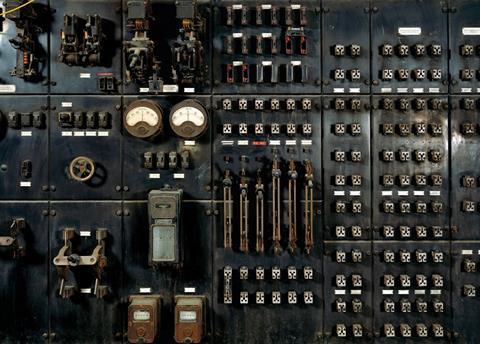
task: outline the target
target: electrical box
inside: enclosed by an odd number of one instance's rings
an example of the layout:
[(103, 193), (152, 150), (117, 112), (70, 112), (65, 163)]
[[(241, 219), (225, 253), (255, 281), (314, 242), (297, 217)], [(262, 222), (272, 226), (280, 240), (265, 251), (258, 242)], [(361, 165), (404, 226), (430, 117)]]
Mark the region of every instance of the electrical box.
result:
[(200, 343), (204, 335), (205, 319), (205, 296), (183, 295), (179, 295), (175, 297), (175, 341), (178, 343)]
[(129, 299), (130, 303), (128, 307), (128, 339), (129, 343), (155, 343), (159, 329), (161, 309), (161, 299), (159, 295), (132, 295)]

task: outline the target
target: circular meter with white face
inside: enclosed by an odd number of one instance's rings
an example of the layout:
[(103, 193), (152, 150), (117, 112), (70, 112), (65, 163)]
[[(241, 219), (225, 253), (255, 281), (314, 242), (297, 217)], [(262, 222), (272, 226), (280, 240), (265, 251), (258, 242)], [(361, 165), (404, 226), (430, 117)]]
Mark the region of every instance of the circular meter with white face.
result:
[(163, 129), (163, 111), (159, 105), (152, 101), (148, 100), (138, 100), (131, 103), (126, 109), (124, 115), (124, 127), (132, 136), (140, 138), (149, 138), (162, 133)]
[(185, 139), (193, 139), (198, 137), (204, 133), (208, 126), (208, 116), (206, 108), (199, 102), (195, 100), (185, 100), (172, 107), (169, 118), (171, 128), (175, 134)]

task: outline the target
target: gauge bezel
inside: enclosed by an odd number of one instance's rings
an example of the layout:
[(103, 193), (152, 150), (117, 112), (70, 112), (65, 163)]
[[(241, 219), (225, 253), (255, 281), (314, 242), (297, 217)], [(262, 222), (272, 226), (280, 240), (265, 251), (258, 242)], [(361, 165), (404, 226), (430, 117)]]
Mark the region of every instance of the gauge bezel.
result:
[[(148, 138), (153, 137), (161, 133), (163, 129), (163, 117), (164, 113), (162, 108), (158, 104), (150, 100), (143, 99), (139, 100), (136, 100), (127, 106), (124, 112), (123, 119), (123, 125), (129, 134), (135, 137), (140, 138)], [(127, 125), (127, 116), (134, 108), (145, 107), (150, 109), (156, 113), (159, 118), (158, 122), (154, 127), (143, 121), (141, 121), (133, 126)], [(147, 129), (144, 134), (139, 133), (139, 127), (143, 127)]]
[[(187, 99), (178, 103), (172, 107), (169, 116), (169, 123), (172, 130), (176, 135), (184, 139), (195, 139), (199, 137), (206, 132), (209, 124), (208, 111), (206, 107), (200, 102), (196, 100), (192, 99)], [(204, 123), (200, 126), (196, 126), (193, 122), (189, 121), (186, 122), (180, 126), (175, 126), (172, 120), (173, 114), (179, 110), (184, 107), (191, 107), (196, 109), (200, 111), (204, 115), (205, 119)], [(190, 123), (190, 125), (195, 128), (195, 134), (190, 136), (186, 136), (180, 129), (186, 123)]]

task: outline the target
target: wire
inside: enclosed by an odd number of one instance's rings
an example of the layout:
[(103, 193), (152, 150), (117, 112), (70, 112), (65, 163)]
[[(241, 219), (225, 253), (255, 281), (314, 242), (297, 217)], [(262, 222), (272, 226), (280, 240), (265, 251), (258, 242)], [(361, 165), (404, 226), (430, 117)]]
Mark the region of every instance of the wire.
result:
[(0, 16), (4, 16), (8, 14), (12, 13), (19, 10), (24, 7), (34, 2), (36, 0), (30, 0), (25, 3), (5, 12), (0, 13)]

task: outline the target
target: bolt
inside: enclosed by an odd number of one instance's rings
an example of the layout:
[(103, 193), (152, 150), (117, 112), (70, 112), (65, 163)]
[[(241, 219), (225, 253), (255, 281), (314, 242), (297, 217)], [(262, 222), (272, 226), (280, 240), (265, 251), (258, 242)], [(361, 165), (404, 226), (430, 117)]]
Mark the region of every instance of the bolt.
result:
[(119, 185), (118, 184), (115, 188), (116, 191), (120, 192), (122, 189), (123, 188)]
[(56, 216), (56, 211), (54, 210), (50, 210), (50, 215), (52, 216)]
[(42, 215), (44, 216), (48, 216), (49, 213), (48, 210), (42, 210)]
[(124, 186), (123, 189), (125, 191), (129, 191), (129, 187), (128, 186)]
[(56, 191), (56, 187), (54, 185), (50, 185), (50, 189), (53, 193), (54, 192)]
[(0, 167), (0, 170), (3, 172), (7, 171), (7, 165), (6, 164), (2, 164)]
[(121, 216), (122, 215), (122, 211), (121, 210), (117, 210), (115, 214), (118, 216)]

